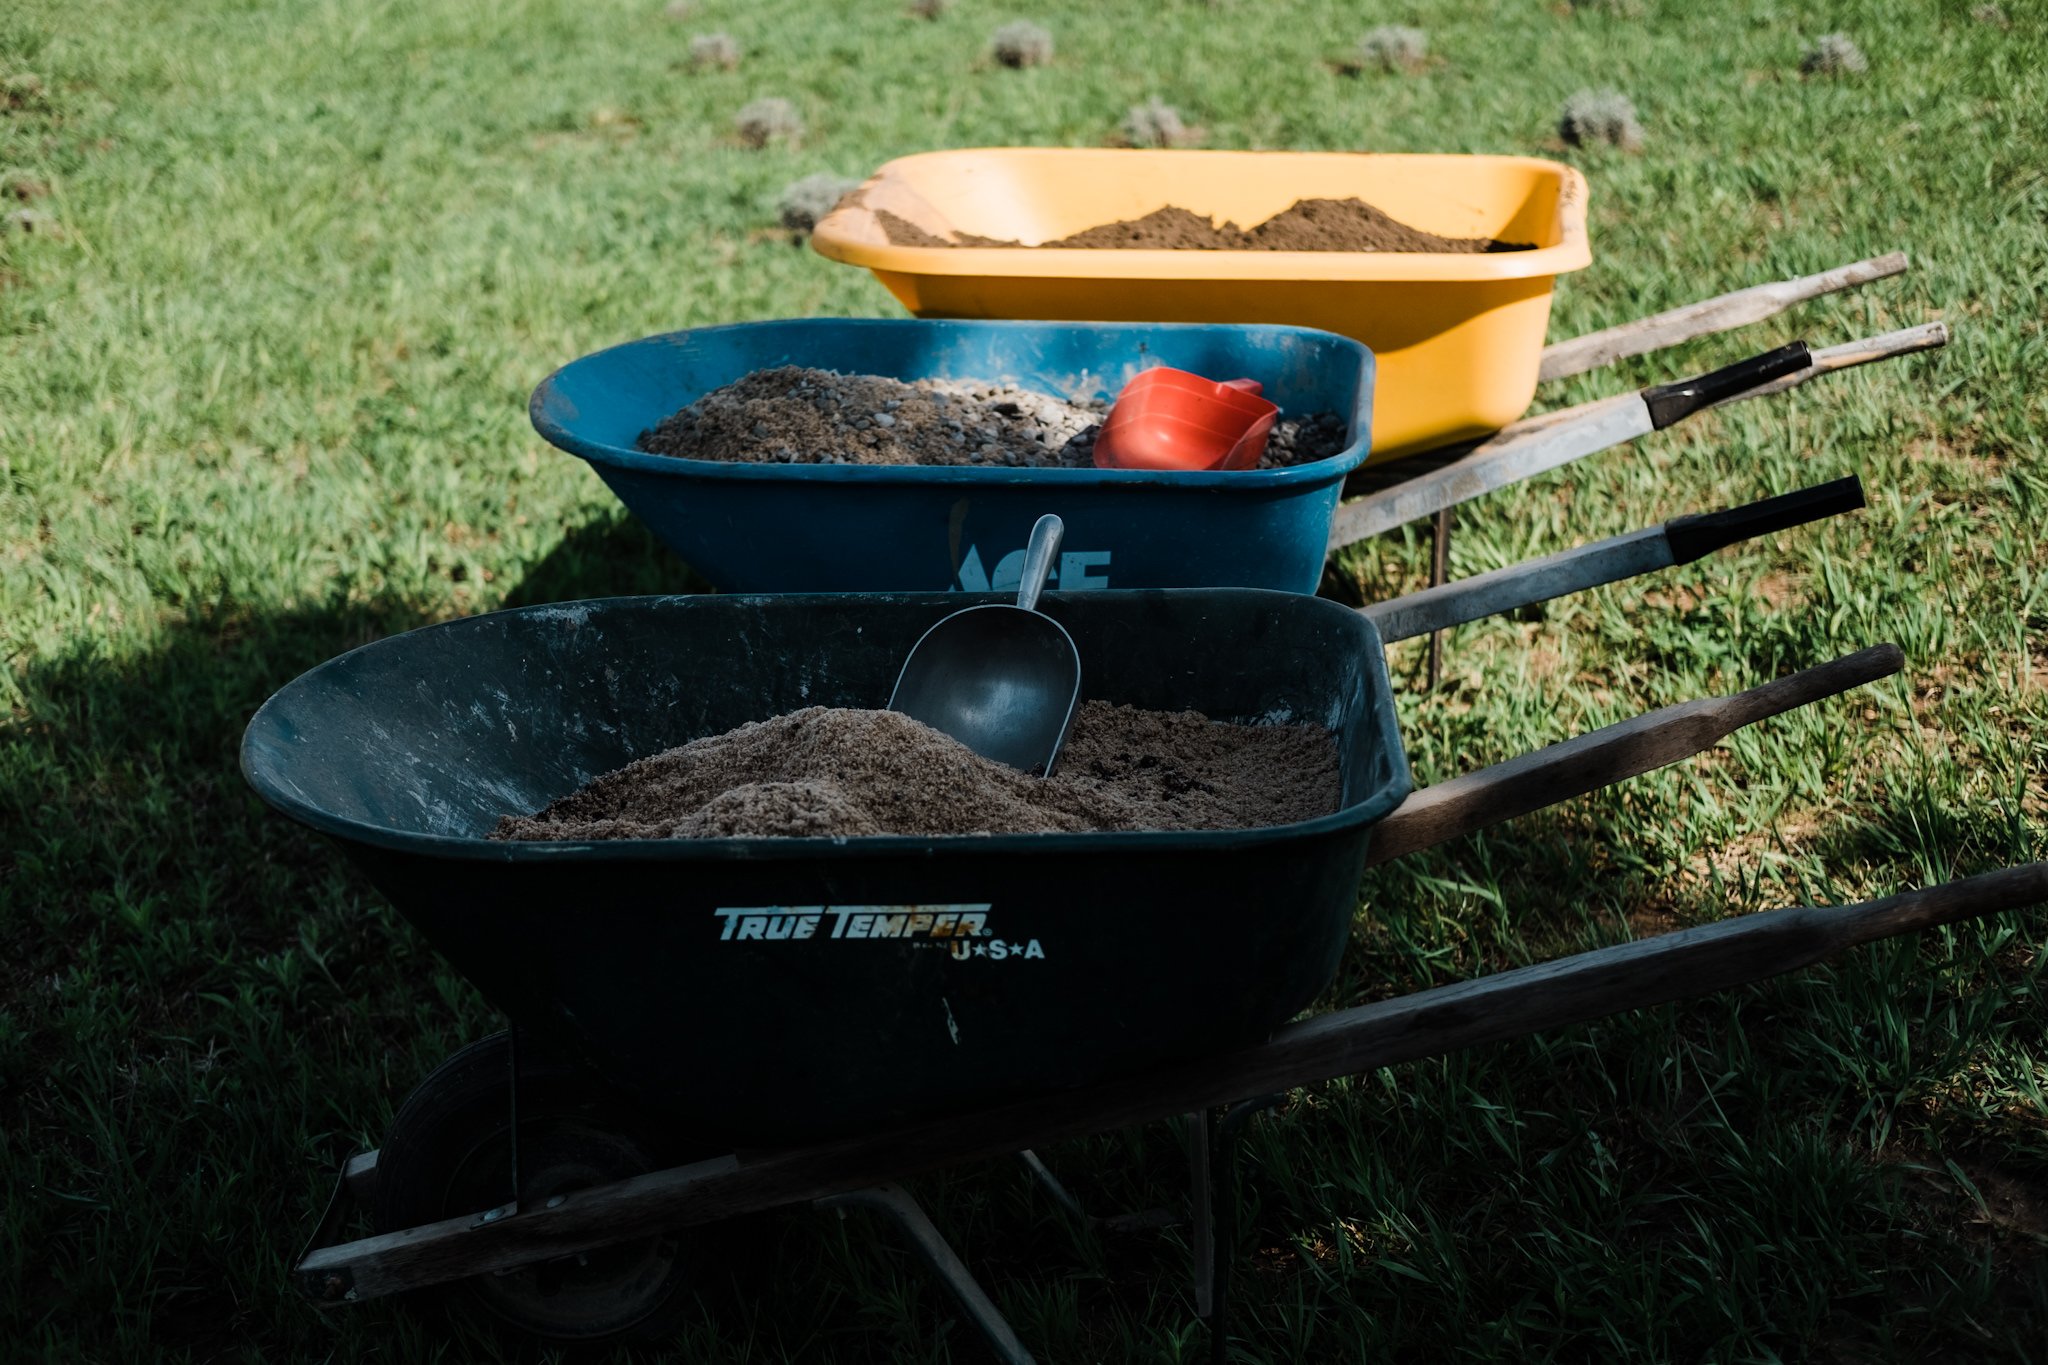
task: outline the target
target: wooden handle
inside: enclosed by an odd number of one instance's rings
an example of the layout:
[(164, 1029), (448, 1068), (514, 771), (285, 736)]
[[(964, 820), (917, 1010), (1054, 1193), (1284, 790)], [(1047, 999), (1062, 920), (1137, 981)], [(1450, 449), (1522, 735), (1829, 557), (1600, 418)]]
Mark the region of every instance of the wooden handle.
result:
[(1747, 288), (1549, 346), (1542, 355), (1539, 379), (1550, 380), (1581, 373), (1627, 358), (1753, 323), (1784, 312), (1799, 302), (1905, 272), (1910, 267), (1906, 253), (1896, 252), (1806, 277)]
[(1737, 729), (1900, 671), (1904, 656), (1895, 644), (1878, 645), (1728, 697), (1699, 699), (1666, 707), (1416, 792), (1374, 828), (1366, 865), (1377, 865), (1679, 761), (1706, 750)]
[[(2048, 902), (2048, 863), (2036, 862), (1868, 902), (1835, 907), (1801, 907), (1748, 915), (1483, 977), (1314, 1018), (1279, 1031), (1263, 1047), (1238, 1054), (1253, 1065), (1232, 1069), (1228, 1058), (1209, 1071), (1236, 1070), (1226, 1093), (1235, 1097), (1300, 1084), (1302, 1076), (1326, 1078), (1372, 1070), (1728, 989), (1809, 966), (1862, 943)], [(1185, 1108), (1190, 1086), (1174, 1090), (1173, 1101)]]
[[(1526, 418), (1471, 446), (1413, 455), (1419, 474), (1400, 475), (1406, 461), (1385, 467), (1400, 480), (1340, 504), (1333, 516), (1328, 547), (1331, 551), (1648, 433), (1649, 423), (1628, 421), (1629, 414), (1643, 412), (1639, 393), (1628, 393)], [(1772, 395), (1842, 369), (1943, 347), (1950, 338), (1946, 324), (1936, 322), (1810, 352), (1810, 365), (1770, 382), (1718, 399), (1712, 407)], [(1380, 467), (1368, 466), (1361, 474), (1372, 475)]]
[(313, 1251), (296, 1268), (297, 1278), (324, 1302), (364, 1299), (618, 1243), (630, 1237), (848, 1192), (911, 1174), (1410, 1061), (1433, 1057), (1762, 980), (1877, 939), (2048, 902), (2048, 863), (2034, 863), (1845, 907), (1801, 907), (1748, 915), (1330, 1013), (1282, 1028), (1265, 1042), (1220, 1055), (1161, 1065), (1142, 1073), (881, 1133), (739, 1159), (727, 1156), (588, 1188), (487, 1223), (474, 1213)]
[(1714, 406), (1778, 394), (1817, 377), (1877, 361), (1942, 348), (1951, 338), (1946, 323), (1933, 322), (1811, 352), (1811, 366), (1726, 398)]

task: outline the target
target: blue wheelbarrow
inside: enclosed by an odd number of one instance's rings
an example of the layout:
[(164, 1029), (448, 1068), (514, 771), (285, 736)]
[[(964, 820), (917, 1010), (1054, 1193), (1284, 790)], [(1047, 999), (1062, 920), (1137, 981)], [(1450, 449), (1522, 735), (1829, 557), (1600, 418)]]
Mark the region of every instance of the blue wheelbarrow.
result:
[[(718, 589), (743, 592), (1014, 591), (1029, 530), (1039, 515), (1055, 512), (1066, 524), (1065, 545), (1051, 583), (1060, 592), (1122, 588), (1239, 586), (1309, 593), (1317, 588), (1343, 481), (1366, 457), (1371, 422), (1374, 358), (1356, 341), (1307, 328), (1262, 326), (812, 319), (714, 326), (647, 338), (579, 358), (542, 382), (530, 401), (532, 423), (549, 442), (587, 460), (626, 506)], [(731, 463), (649, 454), (636, 448), (639, 435), (691, 401), (757, 370), (789, 364), (902, 379), (953, 378), (994, 381), (1073, 398), (1111, 398), (1142, 369), (1162, 364), (1207, 375), (1256, 378), (1286, 416), (1335, 412), (1347, 425), (1347, 445), (1336, 456), (1284, 469), (1205, 472), (1100, 469)]]

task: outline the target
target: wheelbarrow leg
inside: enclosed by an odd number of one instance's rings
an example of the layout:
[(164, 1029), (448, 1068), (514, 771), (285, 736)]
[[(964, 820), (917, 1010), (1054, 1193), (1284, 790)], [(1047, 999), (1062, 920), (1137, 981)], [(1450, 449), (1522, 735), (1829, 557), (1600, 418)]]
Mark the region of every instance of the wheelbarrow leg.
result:
[(1051, 1171), (1033, 1150), (1026, 1148), (1017, 1153), (1019, 1159), (1042, 1189), (1071, 1217), (1084, 1225), (1095, 1222), (1085, 1211), (1077, 1199)]
[(1216, 1225), (1211, 1263), (1212, 1304), (1209, 1316), (1211, 1360), (1217, 1365), (1227, 1362), (1230, 1331), (1230, 1277), (1235, 1248), (1238, 1183), (1234, 1149), (1249, 1119), (1282, 1103), (1285, 1094), (1274, 1093), (1243, 1100), (1228, 1108), (1216, 1125), (1214, 1169), (1218, 1178), (1219, 1196), (1216, 1200)]
[(1172, 1226), (1180, 1220), (1168, 1209), (1155, 1207), (1106, 1216), (1091, 1215), (1032, 1149), (1022, 1149), (1016, 1155), (1033, 1179), (1078, 1226), (1096, 1232), (1126, 1233)]
[(888, 1216), (904, 1232), (931, 1270), (944, 1282), (1004, 1365), (1035, 1365), (1034, 1357), (1028, 1352), (1002, 1314), (915, 1200), (901, 1185), (892, 1182), (815, 1201), (818, 1207), (844, 1210), (850, 1207), (867, 1207)]
[(507, 1132), (510, 1188), (504, 1213), (515, 1214), (519, 1211), (522, 1176), (519, 1153), (519, 1094), (521, 1078), (520, 1051), (520, 1029), (517, 1023), (508, 1019), (508, 1088), (509, 1126)]
[(1190, 1112), (1186, 1117), (1190, 1157), (1191, 1193), (1191, 1228), (1190, 1245), (1193, 1264), (1193, 1297), (1197, 1316), (1207, 1321), (1213, 1314), (1216, 1249), (1214, 1218), (1213, 1179), (1211, 1169), (1210, 1112), (1205, 1109)]
[[(1437, 510), (1434, 519), (1430, 587), (1441, 587), (1446, 583), (1452, 512), (1450, 506)], [(1435, 630), (1430, 635), (1427, 678), (1427, 691), (1433, 695), (1440, 684), (1443, 658), (1443, 630)]]

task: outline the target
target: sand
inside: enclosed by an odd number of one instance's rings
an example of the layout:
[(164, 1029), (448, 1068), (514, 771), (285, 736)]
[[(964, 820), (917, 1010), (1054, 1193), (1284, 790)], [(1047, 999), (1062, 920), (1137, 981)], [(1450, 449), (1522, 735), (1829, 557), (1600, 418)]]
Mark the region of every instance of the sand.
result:
[(927, 836), (1021, 833), (1258, 828), (1313, 818), (1338, 809), (1340, 784), (1334, 737), (1314, 725), (1241, 725), (1213, 721), (1196, 712), (1163, 713), (1091, 701), (1082, 704), (1053, 778), (1038, 778), (984, 759), (936, 730), (891, 711), (812, 707), (685, 744), (608, 774), (535, 814), (507, 815), (492, 836), (497, 839), (582, 841), (649, 838)]

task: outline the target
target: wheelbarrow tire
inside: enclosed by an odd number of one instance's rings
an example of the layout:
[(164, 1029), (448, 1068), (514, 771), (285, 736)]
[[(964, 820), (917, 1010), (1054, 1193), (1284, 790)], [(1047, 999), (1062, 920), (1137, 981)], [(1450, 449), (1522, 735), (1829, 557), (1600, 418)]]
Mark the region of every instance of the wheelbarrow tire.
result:
[[(501, 1032), (469, 1044), (448, 1057), (403, 1101), (379, 1154), (372, 1215), (379, 1231), (394, 1231), (503, 1205), (510, 1195), (510, 1035)], [(690, 1238), (665, 1233), (500, 1275), (481, 1275), (457, 1282), (448, 1298), (466, 1300), (497, 1320), (530, 1334), (565, 1343), (653, 1339), (671, 1333), (693, 1306), (688, 1286), (699, 1268)], [(661, 1137), (662, 1128), (588, 1068), (570, 1058), (548, 1054), (522, 1038), (518, 1119), (522, 1208), (540, 1207), (552, 1196), (678, 1164), (693, 1157)]]

